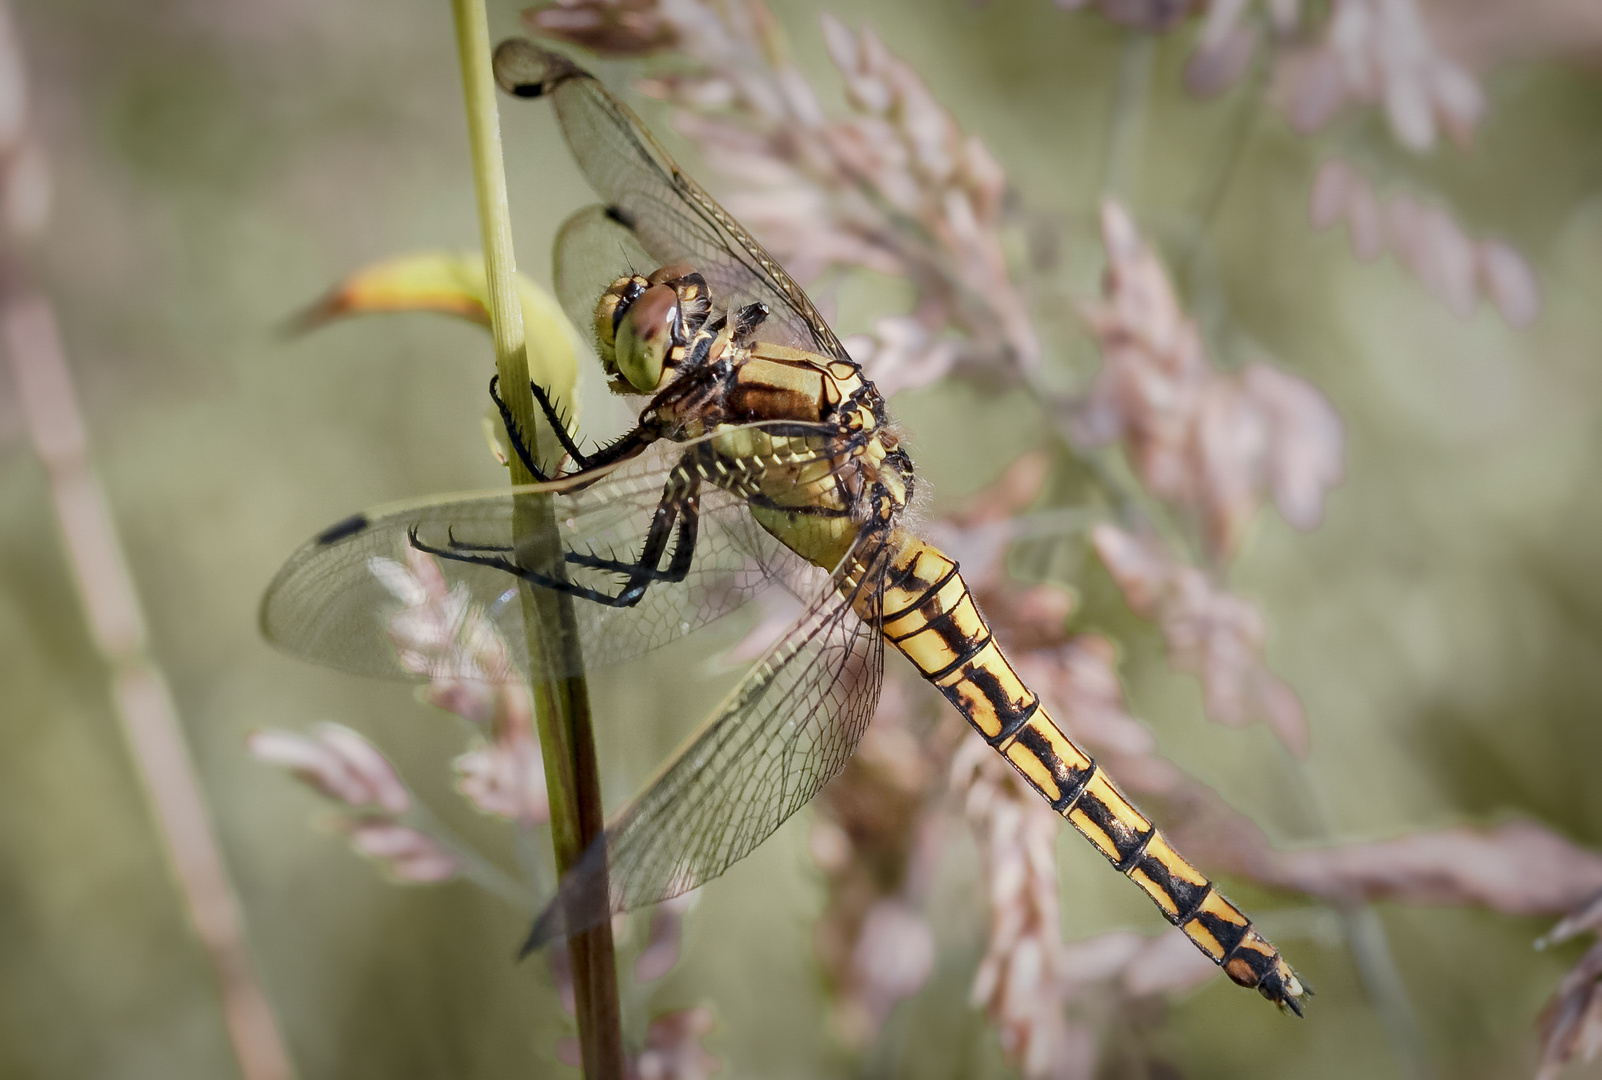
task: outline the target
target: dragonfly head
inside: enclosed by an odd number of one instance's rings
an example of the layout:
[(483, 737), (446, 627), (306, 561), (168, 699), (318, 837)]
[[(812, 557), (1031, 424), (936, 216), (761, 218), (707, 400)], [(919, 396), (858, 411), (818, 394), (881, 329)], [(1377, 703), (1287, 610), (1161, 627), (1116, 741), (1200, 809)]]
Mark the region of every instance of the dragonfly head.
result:
[(594, 328), (601, 360), (615, 390), (627, 393), (652, 394), (662, 386), (667, 371), (676, 366), (690, 338), (706, 320), (711, 307), (703, 277), (683, 263), (663, 267), (648, 277), (634, 274), (616, 279), (596, 303)]

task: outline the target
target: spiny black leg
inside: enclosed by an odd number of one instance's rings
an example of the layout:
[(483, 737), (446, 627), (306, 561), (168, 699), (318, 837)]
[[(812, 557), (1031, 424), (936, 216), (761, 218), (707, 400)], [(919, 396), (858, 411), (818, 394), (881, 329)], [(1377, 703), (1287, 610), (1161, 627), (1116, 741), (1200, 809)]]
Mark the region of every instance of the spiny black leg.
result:
[[(662, 580), (658, 568), (679, 515), (693, 500), (698, 490), (699, 478), (695, 473), (680, 467), (673, 472), (665, 486), (637, 561), (633, 566), (625, 571), (629, 576), (617, 596), (618, 606), (632, 606), (638, 603), (654, 580)], [(599, 560), (591, 557), (594, 562), (615, 564), (617, 560)], [(575, 560), (582, 565), (590, 563), (581, 556)], [(675, 564), (681, 558), (676, 551)]]
[(672, 559), (665, 570), (646, 565), (644, 559), (633, 562), (602, 558), (591, 553), (569, 552), (566, 558), (571, 563), (593, 569), (623, 574), (637, 575), (643, 572), (648, 574), (651, 582), (675, 583), (683, 581), (688, 574), (698, 536), (699, 495), (685, 496), (681, 507), (677, 538)]
[[(638, 559), (631, 563), (599, 557), (589, 553), (569, 552), (566, 557), (569, 562), (588, 568), (627, 575), (627, 580), (617, 595), (618, 606), (631, 606), (639, 601), (653, 582), (681, 582), (688, 574), (698, 533), (699, 475), (681, 465), (670, 477), (664, 488)], [(676, 521), (678, 534), (673, 557), (666, 572), (658, 568)]]
[(638, 601), (638, 597), (626, 600), (580, 585), (527, 569), (501, 555), (466, 554), (473, 548), (436, 547), (422, 541), (414, 527), (408, 531), (409, 542), (416, 550), (447, 560), (497, 569), (536, 586), (609, 606), (620, 607), (631, 606)]
[(692, 493), (688, 498), (683, 508), (683, 514), (673, 557), (666, 572), (665, 580), (672, 582), (681, 582), (687, 577), (698, 538), (699, 510), (699, 493)]
[[(540, 406), (564, 450), (578, 467), (576, 471), (564, 474), (565, 477), (577, 476), (591, 469), (611, 464), (641, 450), (652, 441), (636, 429), (595, 455), (585, 455), (571, 437), (563, 419), (542, 387), (531, 381), (530, 386), (535, 400)], [(491, 379), (490, 394), (499, 411), (515, 452), (538, 482), (547, 482), (550, 478), (535, 462), (525, 440), (508, 407), (498, 393), (498, 375)]]
[[(584, 455), (571, 438), (544, 389), (531, 382), (531, 391), (552, 425), (565, 452), (570, 455), (578, 466), (577, 471), (561, 474), (564, 480), (580, 478), (586, 473), (606, 467), (638, 454), (660, 437), (658, 433), (643, 426), (637, 427), (593, 454)], [(509, 408), (498, 395), (498, 375), (491, 380), (490, 393), (501, 415), (515, 452), (538, 482), (546, 482), (551, 478), (535, 463)]]
[(455, 540), (453, 529), (447, 528), (447, 544), (450, 549), (456, 551), (504, 553), (508, 553), (514, 550), (513, 546), (493, 544), (481, 544), (472, 542)]
[(637, 427), (609, 444), (588, 455), (581, 473), (604, 468), (622, 460), (635, 456), (646, 448), (660, 436), (641, 427)]
[(570, 437), (565, 420), (554, 407), (545, 389), (531, 380), (530, 386), (535, 401), (539, 404), (563, 449), (578, 467), (580, 471), (590, 467), (591, 463)]
[(534, 460), (519, 427), (510, 410), (498, 393), (498, 373), (490, 380), (489, 393), (498, 409), (510, 442), (514, 451), (536, 481), (545, 482), (550, 479)]
[[(681, 467), (675, 470), (664, 488), (637, 562), (629, 563), (578, 552), (566, 552), (566, 561), (587, 568), (627, 574), (627, 580), (615, 595), (523, 567), (507, 555), (513, 548), (456, 541), (452, 531), (447, 529), (447, 545), (441, 548), (422, 542), (415, 526), (408, 530), (408, 539), (415, 549), (441, 558), (496, 569), (543, 588), (614, 607), (630, 607), (638, 604), (654, 581), (682, 581), (688, 574), (698, 533), (698, 474)], [(677, 523), (679, 540), (667, 571), (658, 568)]]

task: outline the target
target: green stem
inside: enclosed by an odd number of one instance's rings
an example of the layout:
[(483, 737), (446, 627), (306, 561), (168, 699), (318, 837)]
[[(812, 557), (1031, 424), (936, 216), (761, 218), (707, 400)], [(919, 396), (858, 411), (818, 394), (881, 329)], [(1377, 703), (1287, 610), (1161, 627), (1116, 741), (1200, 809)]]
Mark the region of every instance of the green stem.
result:
[[(558, 873), (565, 873), (601, 833), (604, 823), (587, 688), (583, 668), (570, 597), (530, 586), (525, 581), (520, 589), (537, 723), (550, 796), (553, 846)], [(483, 0), (452, 0), (466, 103), (476, 193), (481, 225), (500, 393), (536, 455), (541, 453), (528, 372), (527, 348), (518, 293), (486, 15)], [(623, 1056), (614, 950), (609, 921), (568, 939), (585, 1076), (592, 1080), (622, 1080)], [(559, 552), (560, 540), (549, 501), (521, 497), (514, 502), (514, 532), (528, 541), (531, 557)], [(515, 456), (510, 465), (514, 484), (525, 485), (534, 481)]]

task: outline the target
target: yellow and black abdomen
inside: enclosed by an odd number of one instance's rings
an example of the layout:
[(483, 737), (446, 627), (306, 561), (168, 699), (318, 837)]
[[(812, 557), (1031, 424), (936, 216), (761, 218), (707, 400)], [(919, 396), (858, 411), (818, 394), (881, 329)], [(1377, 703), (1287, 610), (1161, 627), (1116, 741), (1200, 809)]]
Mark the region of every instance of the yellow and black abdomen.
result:
[(953, 703), (994, 749), (1003, 754), (1031, 786), (1159, 906), (1164, 915), (1238, 984), (1257, 988), (1265, 997), (1300, 1015), (1304, 987), (1276, 949), (1253, 929), (1249, 919), (1219, 893), (1209, 880), (1174, 851), (1154, 825), (1128, 802), (1096, 764), (1062, 732), (1003, 656), (954, 562), (932, 546), (897, 530), (898, 548), (881, 600), (883, 634)]

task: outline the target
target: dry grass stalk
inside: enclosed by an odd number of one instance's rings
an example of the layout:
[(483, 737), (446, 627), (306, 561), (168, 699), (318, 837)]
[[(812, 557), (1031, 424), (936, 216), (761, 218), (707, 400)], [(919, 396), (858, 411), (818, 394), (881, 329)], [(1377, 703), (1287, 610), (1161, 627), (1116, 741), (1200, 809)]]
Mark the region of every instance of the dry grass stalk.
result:
[(285, 768), (300, 781), (331, 800), (365, 812), (358, 815), (340, 817), (328, 822), (333, 829), (349, 836), (354, 850), (381, 863), (390, 879), (399, 883), (430, 884), (453, 879), (462, 868), (462, 860), (443, 842), (424, 830), (400, 822), (413, 805), (411, 794), (390, 763), (377, 748), (357, 732), (337, 724), (322, 723), (307, 736), (274, 728), (252, 733), (247, 742), (250, 752), (261, 762)]
[[(1356, 104), (1382, 107), (1396, 141), (1412, 152), (1430, 152), (1442, 131), (1465, 150), (1488, 110), (1486, 94), (1468, 67), (1449, 56), (1436, 40), (1444, 30), (1460, 51), (1486, 52), (1485, 42), (1497, 36), (1467, 28), (1456, 7), (1433, 27), (1415, 0), (1337, 0), (1320, 19), (1299, 0), (1220, 0), (1208, 5), (1198, 44), (1186, 67), (1186, 86), (1201, 97), (1217, 93), (1241, 80), (1264, 39), (1272, 43), (1273, 98), (1295, 131), (1314, 135)], [(1462, 317), (1471, 313), (1482, 290), (1514, 327), (1527, 326), (1539, 312), (1540, 291), (1527, 259), (1502, 240), (1473, 241), (1446, 210), (1402, 193), (1382, 204), (1366, 178), (1344, 162), (1331, 161), (1321, 169), (1312, 194), (1312, 219), (1318, 229), (1345, 219), (1357, 257), (1368, 262), (1389, 249), (1435, 295)], [(1560, 0), (1515, 21), (1532, 25), (1500, 36), (1542, 41), (1547, 51), (1568, 51), (1579, 40), (1597, 41), (1602, 25), (1591, 26)], [(1542, 28), (1555, 26), (1565, 29), (1556, 35)]]
[(1043, 696), (1059, 706), (1066, 729), (1113, 772), (1130, 793), (1160, 812), (1163, 826), (1176, 845), (1211, 868), (1340, 906), (1386, 900), (1420, 906), (1475, 906), (1517, 916), (1571, 916), (1552, 932), (1555, 941), (1589, 927), (1592, 900), (1602, 891), (1602, 854), (1574, 844), (1544, 826), (1520, 820), (1485, 829), (1465, 826), (1408, 834), (1394, 839), (1278, 851), (1253, 821), (1232, 808), (1212, 789), (1161, 756), (1150, 730), (1129, 714), (1117, 673), (1113, 643), (1095, 634), (1070, 636), (1057, 648), (1032, 650), (1022, 661), (1021, 670)]
[(1208, 6), (1203, 0), (1055, 0), (1056, 6), (1062, 10), (1073, 11), (1094, 7), (1110, 22), (1133, 29), (1162, 33), (1173, 28), (1186, 17)]
[(1442, 131), (1465, 148), (1488, 108), (1484, 92), (1468, 71), (1439, 50), (1415, 0), (1335, 0), (1318, 39), (1310, 47), (1289, 51), (1279, 65), (1280, 92), (1286, 114), (1294, 128), (1309, 133), (1319, 130), (1350, 105), (1382, 106), (1394, 138), (1416, 153), (1432, 149)]
[(1094, 527), (1091, 535), (1098, 555), (1121, 590), (1131, 610), (1161, 626), (1170, 664), (1201, 681), (1208, 716), (1226, 725), (1237, 726), (1262, 719), (1295, 755), (1304, 757), (1311, 743), (1305, 713), (1294, 690), (1267, 669), (1263, 657), (1268, 627), (1259, 609), (1247, 600), (1216, 587), (1200, 569), (1175, 561), (1156, 537), (1137, 537), (1108, 523)]
[[(21, 409), (36, 451), (47, 471), (62, 540), (95, 645), (109, 669), (114, 706), (187, 913), (217, 981), (222, 1014), (235, 1059), (245, 1080), (289, 1080), (294, 1068), (245, 939), (244, 918), (233, 891), (205, 799), (164, 675), (148, 653), (147, 629), (107, 500), (91, 457), (86, 429), (50, 300), (30, 288), (11, 251), (0, 266), (0, 334), (10, 355)], [(13, 244), (35, 238), (46, 229), (53, 193), (47, 161), (30, 125), (27, 82), (11, 5), (0, 0), (0, 223)]]
[(110, 671), (116, 711), (189, 916), (217, 980), (223, 1016), (237, 1062), (246, 1080), (286, 1080), (294, 1074), (290, 1059), (246, 943), (243, 915), (233, 893), (206, 802), (163, 674), (149, 657), (145, 624), (101, 484), (90, 459), (84, 420), (79, 410), (51, 306), (43, 296), (20, 290), (14, 280), (9, 294), (0, 298), (0, 325), (34, 445), (48, 472), (59, 526), (93, 638)]
[[(1602, 1049), (1602, 941), (1593, 944), (1564, 978), (1542, 1012), (1539, 1023), (1542, 1040), (1542, 1054), (1537, 1080), (1551, 1080), (1565, 1064), (1577, 1057), (1584, 1062), (1591, 1062)], [(1538, 946), (1564, 941), (1585, 933), (1596, 935), (1602, 928), (1602, 892), (1598, 892), (1561, 921)]]
[(1577, 62), (1594, 69), (1602, 53), (1602, 9), (1588, 0), (1525, 0), (1515, 5), (1499, 0), (1429, 0), (1425, 7), (1426, 20), (1443, 50), (1474, 72), (1483, 73), (1509, 63), (1553, 60)]
[(1584, 1062), (1592, 1062), (1602, 1050), (1602, 944), (1594, 944), (1560, 983), (1553, 997), (1544, 1008), (1539, 1020), (1542, 1042), (1541, 1059), (1535, 1080), (1554, 1080), (1565, 1065), (1577, 1057)]
[(1407, 148), (1420, 152), (1432, 149), (1442, 131), (1466, 147), (1487, 109), (1485, 93), (1469, 71), (1442, 50), (1416, 0), (1333, 0), (1323, 17), (1302, 0), (1222, 0), (1209, 5), (1198, 45), (1187, 65), (1186, 82), (1193, 93), (1212, 95), (1239, 80), (1265, 36), (1274, 46), (1275, 96), (1293, 127), (1305, 133), (1316, 132), (1354, 104), (1382, 107), (1394, 137)]
[(551, 820), (545, 778), (528, 687), (512, 665), (506, 642), (464, 591), (451, 589), (433, 557), (408, 549), (405, 565), (386, 559), (372, 559), (370, 570), (403, 605), (389, 616), (389, 634), (403, 665), (430, 678), (419, 694), (423, 701), (463, 717), (483, 729), (489, 737), (455, 760), (459, 791), (479, 810), (531, 828)]

